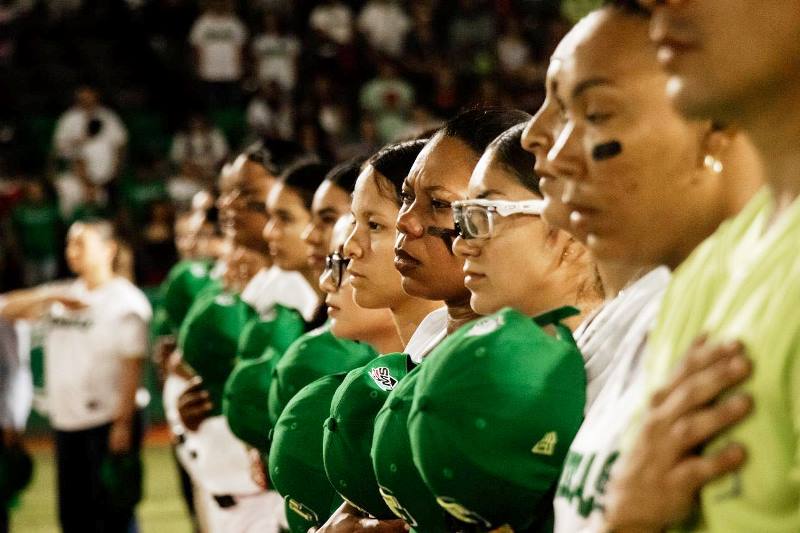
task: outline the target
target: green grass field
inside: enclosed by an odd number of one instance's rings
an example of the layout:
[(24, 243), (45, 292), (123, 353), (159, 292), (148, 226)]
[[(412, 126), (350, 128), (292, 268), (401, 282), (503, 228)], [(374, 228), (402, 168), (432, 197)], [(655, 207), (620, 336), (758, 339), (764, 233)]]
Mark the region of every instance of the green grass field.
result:
[[(143, 457), (145, 468), (145, 495), (137, 510), (140, 529), (141, 533), (190, 533), (191, 529), (180, 494), (177, 475), (168, 444), (148, 444), (144, 449)], [(50, 448), (37, 446), (34, 452), (35, 470), (34, 479), (23, 495), (20, 505), (12, 511), (11, 533), (57, 533), (58, 528), (54, 453)]]

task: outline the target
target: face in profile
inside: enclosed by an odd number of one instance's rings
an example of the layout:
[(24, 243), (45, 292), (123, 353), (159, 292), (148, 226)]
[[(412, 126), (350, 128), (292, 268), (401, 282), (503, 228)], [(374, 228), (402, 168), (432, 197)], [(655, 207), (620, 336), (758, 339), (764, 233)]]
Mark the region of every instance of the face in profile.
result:
[[(570, 211), (570, 224), (573, 234), (585, 237), (587, 245), (598, 260), (623, 260), (635, 264), (658, 264), (666, 260), (665, 256), (687, 232), (696, 231), (691, 207), (709, 194), (707, 188), (716, 178), (702, 165), (711, 133), (709, 124), (688, 122), (675, 111), (665, 93), (666, 79), (647, 40), (648, 22), (646, 18), (607, 8), (593, 13), (581, 21), (563, 40), (555, 52), (549, 73), (548, 96), (562, 114), (545, 161), (536, 168), (562, 181), (561, 199)], [(704, 208), (714, 219), (716, 206), (705, 204)], [(558, 193), (557, 188), (546, 184), (545, 194)]]
[(642, 0), (641, 4), (652, 10), (651, 37), (658, 47), (658, 59), (670, 75), (669, 93), (679, 110), (688, 116), (735, 123), (742, 118), (757, 119), (739, 116), (747, 110), (762, 112), (760, 105), (764, 98), (794, 92), (800, 69), (800, 40), (797, 35), (800, 24), (800, 3), (794, 0), (704, 0), (661, 2)]
[(395, 224), (399, 210), (398, 202), (388, 181), (385, 188), (379, 187), (379, 180), (387, 180), (368, 164), (360, 174), (355, 186), (351, 208), (353, 216), (353, 224), (349, 235), (344, 244), (343, 252), (349, 260), (348, 270), (355, 300), (360, 306), (373, 309), (390, 308), (407, 299), (407, 295), (402, 288), (402, 277), (394, 267), (394, 246), (396, 238)]
[(269, 250), (274, 263), (282, 269), (289, 271), (299, 271), (308, 268), (308, 259), (306, 245), (302, 238), (303, 231), (311, 221), (311, 214), (306, 207), (300, 194), (291, 187), (279, 182), (271, 190), (267, 199), (267, 211), (269, 220), (264, 228), (263, 237), (269, 245)]
[(402, 203), (396, 225), (398, 234), (395, 246), (395, 266), (402, 276), (402, 288), (410, 295), (430, 300), (442, 300), (448, 303), (466, 301), (470, 296), (463, 284), (462, 261), (452, 253), (451, 249), (454, 236), (451, 203), (465, 197), (467, 187), (475, 162), (475, 155), (466, 144), (455, 138), (437, 135), (426, 146), (419, 155), (403, 185), (401, 199)]
[(344, 216), (336, 223), (331, 240), (330, 251), (325, 269), (320, 279), (320, 287), (326, 294), (325, 302), (328, 308), (328, 316), (330, 320), (332, 333), (338, 337), (354, 340), (363, 340), (370, 337), (378, 330), (393, 330), (394, 326), (391, 312), (387, 309), (369, 309), (359, 306), (354, 299), (353, 289), (351, 285), (351, 277), (346, 270), (348, 261), (343, 252), (344, 243), (352, 227), (352, 216), (348, 214)]
[(272, 184), (273, 178), (262, 165), (249, 160), (242, 154), (234, 163), (226, 179), (224, 192), (220, 197), (220, 215), (237, 244), (267, 253), (266, 244), (261, 236), (267, 221), (267, 215), (264, 205), (265, 200)]
[[(532, 316), (567, 302), (553, 302), (555, 286), (570, 286), (559, 273), (566, 233), (550, 228), (541, 218), (540, 211), (532, 210), (503, 216), (490, 212), (479, 218), (492, 217), (492, 233), (484, 237), (464, 238), (460, 236), (456, 239), (453, 248), (457, 256), (465, 262), (463, 268), (465, 284), (471, 294), (470, 305), (478, 314), (489, 314), (509, 306)], [(494, 152), (490, 149), (485, 153), (476, 167), (469, 184), (468, 199), (511, 202), (526, 202), (541, 209), (541, 197), (525, 186), (494, 158)]]
[(311, 267), (318, 270), (323, 268), (330, 245), (332, 232), (335, 224), (343, 215), (349, 212), (350, 206), (350, 195), (342, 188), (331, 181), (325, 180), (318, 188), (314, 195), (311, 208), (311, 222), (305, 229), (302, 236), (307, 245), (308, 262)]

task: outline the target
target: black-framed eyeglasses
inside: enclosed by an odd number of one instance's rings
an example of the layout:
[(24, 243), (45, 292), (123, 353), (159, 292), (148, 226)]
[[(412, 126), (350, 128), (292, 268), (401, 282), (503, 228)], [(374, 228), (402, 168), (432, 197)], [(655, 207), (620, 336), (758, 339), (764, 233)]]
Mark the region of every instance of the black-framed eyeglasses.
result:
[(341, 287), (345, 274), (346, 269), (351, 259), (343, 256), (339, 251), (327, 255), (325, 263), (325, 273), (330, 272), (332, 282), (338, 290)]

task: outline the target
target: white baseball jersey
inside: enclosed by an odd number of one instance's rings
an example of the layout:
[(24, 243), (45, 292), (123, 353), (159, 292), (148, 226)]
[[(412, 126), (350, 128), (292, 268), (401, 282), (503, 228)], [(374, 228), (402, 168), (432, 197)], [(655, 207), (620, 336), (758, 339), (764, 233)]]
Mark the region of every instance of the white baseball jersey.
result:
[[(595, 398), (569, 450), (559, 482), (554, 502), (555, 516), (555, 533), (602, 532), (602, 517), (606, 486), (610, 476), (611, 469), (619, 454), (619, 441), (638, 405), (643, 383), (640, 361), (646, 342), (647, 336), (655, 321), (670, 275), (666, 268), (662, 267), (650, 272), (621, 293), (605, 307), (612, 309), (609, 317), (593, 329), (590, 346), (603, 351), (586, 354), (604, 361), (602, 376), (603, 386), (594, 389)], [(595, 317), (595, 323), (601, 317), (602, 312)]]
[(114, 419), (118, 407), (121, 364), (125, 358), (146, 356), (148, 347), (148, 323), (152, 315), (150, 304), (144, 294), (126, 279), (115, 278), (99, 287), (90, 291), (82, 280), (73, 281), (69, 290), (69, 295), (88, 304), (85, 309), (71, 310), (60, 304), (54, 304), (46, 317), (46, 331), (44, 344), (46, 385), (51, 425), (58, 430), (71, 431), (86, 429), (110, 422)]
[(448, 311), (446, 305), (428, 314), (420, 323), (405, 348), (404, 352), (410, 355), (411, 360), (416, 364), (421, 363), (422, 359), (440, 343), (447, 336), (447, 327)]

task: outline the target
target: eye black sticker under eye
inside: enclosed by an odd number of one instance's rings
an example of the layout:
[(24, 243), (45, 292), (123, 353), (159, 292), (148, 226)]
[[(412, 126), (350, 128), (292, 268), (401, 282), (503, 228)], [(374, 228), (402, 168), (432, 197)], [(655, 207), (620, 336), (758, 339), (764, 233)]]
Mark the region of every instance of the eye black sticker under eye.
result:
[(622, 145), (618, 140), (613, 140), (609, 142), (596, 145), (592, 151), (592, 158), (596, 161), (602, 161), (610, 159), (619, 155), (622, 153)]
[(452, 245), (454, 240), (458, 235), (457, 231), (453, 229), (433, 226), (429, 226), (426, 231), (427, 234), (441, 238), (446, 246), (448, 251), (451, 255), (453, 254), (452, 249)]

